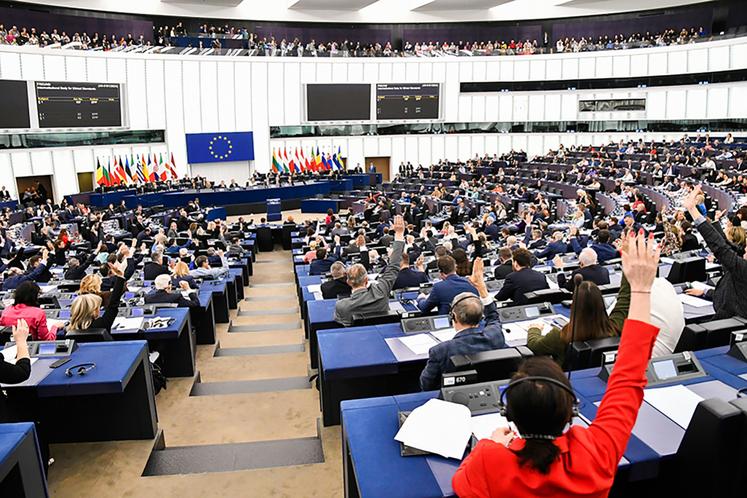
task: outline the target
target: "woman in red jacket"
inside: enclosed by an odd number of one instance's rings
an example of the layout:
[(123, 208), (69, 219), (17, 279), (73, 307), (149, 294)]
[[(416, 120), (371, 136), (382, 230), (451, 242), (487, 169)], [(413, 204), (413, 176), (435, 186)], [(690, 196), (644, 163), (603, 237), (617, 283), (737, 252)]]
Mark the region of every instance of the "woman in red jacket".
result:
[[(587, 428), (574, 426), (564, 432), (573, 415), (574, 396), (561, 387), (545, 381), (524, 381), (513, 386), (506, 394), (507, 418), (514, 423), (519, 431), (518, 435), (507, 429), (496, 429), (491, 439), (481, 440), (459, 468), (453, 479), (453, 488), (460, 498), (513, 497), (606, 497), (613, 483), (618, 464), (626, 447), (643, 398), (643, 390), (646, 383), (645, 372), (658, 330), (650, 324), (650, 290), (657, 271), (659, 251), (651, 235), (647, 243), (641, 231), (637, 237), (630, 235), (623, 244), (623, 270), (631, 288), (631, 299), (628, 317), (624, 325), (616, 363), (594, 422)], [(537, 357), (526, 361), (512, 380), (530, 376), (546, 376), (571, 387), (561, 368), (549, 359)]]

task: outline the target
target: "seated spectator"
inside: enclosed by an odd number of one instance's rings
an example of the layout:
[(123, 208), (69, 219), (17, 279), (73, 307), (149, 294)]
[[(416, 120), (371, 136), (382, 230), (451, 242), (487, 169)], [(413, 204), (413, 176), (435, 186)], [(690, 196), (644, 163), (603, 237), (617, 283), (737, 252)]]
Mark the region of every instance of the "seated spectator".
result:
[(340, 297), (348, 297), (351, 293), (351, 288), (347, 281), (347, 270), (344, 263), (338, 261), (333, 263), (330, 269), (331, 279), (321, 284), (321, 291), (324, 299), (336, 299)]
[(334, 320), (345, 326), (351, 326), (353, 322), (353, 313), (374, 312), (386, 313), (389, 309), (389, 294), (399, 272), (399, 268), (404, 248), (404, 239), (405, 225), (402, 216), (395, 216), (393, 226), (395, 235), (388, 265), (379, 275), (376, 281), (369, 285), (367, 272), (363, 264), (355, 264), (348, 271), (348, 283), (351, 287), (351, 296), (336, 301)]
[(690, 222), (686, 221), (682, 221), (680, 225), (681, 237), (681, 244), (680, 251), (688, 251), (697, 250), (701, 249), (701, 245), (697, 238), (692, 232), (692, 226)]
[(146, 294), (144, 299), (146, 304), (170, 303), (175, 304), (179, 307), (196, 307), (200, 305), (197, 292), (191, 289), (188, 282), (182, 280), (179, 284), (179, 291), (174, 292), (170, 275), (159, 275), (154, 281), (154, 285), (155, 291)]
[[(599, 285), (606, 285), (610, 283), (609, 270), (598, 263), (597, 254), (593, 249), (587, 247), (580, 252), (578, 259), (580, 268), (572, 272), (571, 278), (567, 280), (565, 275), (562, 271), (557, 274), (557, 283), (560, 288), (564, 288), (570, 291), (574, 291), (574, 279), (576, 275), (581, 275), (583, 281), (589, 281)], [(564, 265), (561, 256), (556, 256), (553, 260), (554, 266), (561, 271)]]
[(169, 275), (169, 268), (164, 262), (164, 257), (162, 251), (154, 251), (151, 255), (151, 261), (144, 264), (143, 271), (143, 279), (147, 281), (154, 280), (159, 275), (164, 274)]
[(3, 282), (3, 290), (12, 290), (16, 288), (22, 283), (28, 281), (35, 281), (46, 272), (48, 273), (47, 264), (48, 251), (45, 247), (41, 252), (41, 256), (36, 256), (30, 259), (27, 271), (25, 272), (16, 267), (11, 267), (8, 275)]
[(393, 290), (407, 288), (418, 287), (422, 284), (428, 282), (428, 277), (425, 271), (423, 258), (419, 257), (415, 263), (415, 269), (410, 267), (410, 258), (407, 253), (403, 253), (400, 265), (400, 270), (393, 286)]
[(309, 241), (309, 250), (304, 255), (303, 259), (304, 263), (309, 264), (317, 257), (317, 248), (318, 244), (316, 240)]
[[(658, 267), (658, 253), (639, 236), (634, 248), (625, 247), (623, 258), (624, 271), (632, 289), (629, 317), (625, 323), (616, 363), (594, 420), (589, 427), (571, 425), (576, 397), (566, 375), (556, 363), (541, 357), (528, 359), (522, 364), (504, 393), (507, 418), (515, 424), (518, 434), (507, 428), (496, 430), (490, 439), (482, 439), (463, 461), (452, 480), (453, 492), (459, 496), (607, 496), (612, 486), (620, 460), (626, 448), (641, 405), (646, 382), (645, 373), (658, 330), (650, 324), (650, 289)], [(532, 377), (549, 377), (551, 382)]]
[(546, 335), (542, 335), (542, 326), (531, 326), (528, 332), (527, 345), (536, 355), (550, 355), (559, 365), (564, 366), (566, 352), (572, 341), (581, 341), (618, 336), (622, 329), (624, 321), (627, 316), (630, 299), (630, 287), (624, 277), (615, 307), (608, 317), (603, 296), (596, 284), (590, 281), (580, 282), (571, 306), (569, 322), (560, 329), (554, 326)]
[(551, 259), (558, 255), (567, 253), (569, 250), (568, 244), (563, 241), (564, 234), (560, 231), (555, 231), (552, 236), (551, 241), (545, 248), (535, 254), (538, 259), (542, 259), (544, 258)]
[(81, 294), (76, 297), (71, 306), (70, 313), (70, 319), (66, 330), (83, 331), (93, 328), (105, 329), (107, 332), (111, 332), (111, 328), (118, 314), (118, 309), (125, 287), (125, 283), (122, 270), (116, 265), (109, 263), (111, 274), (116, 278), (109, 302), (105, 308), (104, 314), (100, 316), (100, 310), (102, 306), (102, 298), (95, 294)]
[[(227, 264), (218, 268), (212, 268), (208, 261), (207, 256), (202, 255), (195, 258), (195, 268), (189, 272), (193, 278), (212, 279), (219, 279), (225, 276), (229, 273), (229, 268)], [(219, 251), (221, 258), (224, 259), (222, 251)]]
[(14, 304), (4, 309), (0, 318), (0, 325), (5, 326), (15, 326), (19, 320), (24, 320), (27, 324), (32, 340), (40, 341), (56, 340), (56, 332), (48, 330), (47, 323), (46, 313), (40, 308), (38, 300), (40, 289), (38, 285), (31, 281), (25, 281), (18, 286), (14, 292)]
[(680, 338), (685, 325), (684, 308), (673, 285), (664, 278), (656, 278), (652, 284), (650, 304), (651, 310), (651, 324), (658, 327), (660, 331), (654, 344), (652, 356), (656, 357), (668, 355), (673, 353)]
[(418, 296), (417, 300), (419, 309), (424, 312), (428, 312), (437, 307), (437, 313), (441, 315), (447, 314), (454, 299), (458, 295), (465, 292), (477, 295), (477, 290), (468, 278), (457, 275), (456, 270), (456, 263), (453, 257), (449, 256), (444, 256), (438, 260), (438, 266), (441, 281), (435, 283), (432, 288), (430, 293), (426, 296), (422, 294)]
[(499, 264), (495, 267), (494, 276), (495, 280), (503, 280), (513, 271), (512, 256), (511, 248), (505, 246), (500, 248), (498, 253), (499, 257), (498, 260)]
[(187, 264), (182, 261), (178, 261), (174, 266), (172, 273), (173, 273), (172, 280), (172, 287), (181, 287), (181, 282), (185, 282), (193, 289), (197, 289), (198, 287), (197, 283), (194, 277), (189, 274), (189, 268)]
[(326, 248), (322, 247), (316, 250), (316, 258), (311, 262), (309, 270), (309, 275), (323, 275), (329, 272), (332, 264), (339, 259), (333, 254), (328, 255)]
[(495, 297), (496, 301), (504, 301), (508, 299), (512, 299), (513, 303), (518, 305), (526, 303), (525, 293), (550, 288), (545, 275), (530, 268), (532, 257), (531, 253), (525, 249), (519, 248), (514, 251), (512, 255), (514, 271), (507, 276), (504, 281), (504, 285)]
[(95, 259), (97, 254), (101, 247), (100, 245), (98, 250), (92, 253), (82, 262), (76, 257), (70, 257), (67, 261), (68, 267), (64, 274), (64, 278), (67, 280), (79, 280), (85, 277), (86, 271)]
[(722, 266), (724, 273), (711, 294), (717, 319), (739, 316), (747, 319), (747, 251), (740, 257), (699, 210), (697, 201), (701, 195), (699, 187), (693, 189), (682, 203), (694, 220), (694, 224), (717, 260)]
[(469, 259), (465, 250), (461, 248), (457, 248), (452, 251), (451, 257), (455, 260), (455, 270), (457, 275), (463, 277), (467, 277), (471, 275), (471, 267)]
[[(603, 264), (612, 259), (619, 258), (619, 251), (611, 244), (611, 235), (608, 229), (600, 229), (597, 233), (595, 241), (589, 246), (596, 252), (598, 261)], [(576, 254), (580, 254), (583, 248), (588, 245), (588, 237), (580, 236), (577, 232), (572, 229), (570, 243), (571, 247)]]
[[(477, 258), (473, 265), (473, 272), (469, 279), (471, 285), (477, 289), (478, 294), (471, 292), (463, 292), (456, 295), (450, 304), (452, 325), (457, 333), (451, 340), (440, 343), (430, 349), (428, 361), (420, 377), (421, 390), (434, 390), (440, 387), (442, 374), (453, 371), (454, 367), (450, 360), (452, 356), (460, 354), (467, 354), (504, 348), (506, 345), (495, 302), (488, 293), (484, 278), (484, 265), (481, 258)], [(479, 326), (484, 314), (485, 322), (483, 327)]]

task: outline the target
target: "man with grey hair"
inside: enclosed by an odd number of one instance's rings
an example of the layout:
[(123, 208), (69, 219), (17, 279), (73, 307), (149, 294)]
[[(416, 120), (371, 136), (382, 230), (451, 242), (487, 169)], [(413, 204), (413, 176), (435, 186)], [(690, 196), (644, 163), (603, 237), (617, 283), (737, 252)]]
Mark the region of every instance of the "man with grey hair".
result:
[[(574, 279), (576, 274), (582, 275), (583, 280), (591, 281), (598, 285), (606, 285), (610, 283), (610, 279), (609, 270), (598, 263), (598, 255), (594, 249), (589, 247), (582, 249), (578, 257), (580, 269), (574, 271), (568, 280), (563, 272), (558, 273), (557, 279), (558, 287), (567, 289), (572, 292), (574, 291)], [(564, 265), (560, 256), (556, 256), (553, 260), (553, 265), (561, 271)]]
[[(452, 356), (460, 354), (467, 354), (504, 348), (506, 345), (495, 301), (489, 294), (484, 279), (484, 264), (481, 258), (476, 258), (473, 267), (473, 272), (469, 279), (478, 291), (479, 297), (470, 292), (463, 292), (454, 297), (449, 315), (454, 329), (457, 333), (451, 340), (439, 343), (430, 349), (428, 361), (420, 377), (420, 382), (422, 390), (434, 390), (440, 387), (442, 374), (455, 370), (450, 360)], [(485, 324), (481, 329), (480, 322), (484, 314)]]
[(351, 288), (347, 281), (347, 270), (343, 262), (337, 261), (331, 265), (330, 271), (332, 278), (321, 285), (321, 291), (324, 299), (336, 299), (341, 296), (346, 297), (351, 294)]
[(388, 265), (379, 275), (376, 281), (369, 285), (367, 270), (362, 264), (355, 264), (350, 267), (347, 274), (347, 281), (351, 288), (351, 296), (340, 300), (336, 303), (334, 317), (335, 321), (345, 326), (351, 326), (353, 322), (352, 317), (354, 313), (371, 312), (379, 312), (383, 313), (389, 310), (389, 295), (400, 269), (400, 262), (404, 247), (404, 240), (405, 224), (402, 216), (395, 216), (393, 225), (393, 229), (395, 234)]
[(162, 303), (175, 304), (179, 307), (195, 307), (200, 305), (196, 291), (191, 289), (188, 282), (184, 281), (179, 282), (181, 292), (173, 292), (172, 280), (168, 274), (163, 274), (156, 277), (153, 285), (156, 290), (145, 295), (145, 304), (160, 304)]

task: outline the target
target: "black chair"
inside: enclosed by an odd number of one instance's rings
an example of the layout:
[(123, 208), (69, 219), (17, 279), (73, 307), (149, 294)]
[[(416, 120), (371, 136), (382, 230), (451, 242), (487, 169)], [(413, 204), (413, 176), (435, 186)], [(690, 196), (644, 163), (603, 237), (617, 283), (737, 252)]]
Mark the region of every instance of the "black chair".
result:
[(109, 331), (104, 328), (90, 328), (85, 330), (67, 330), (65, 336), (66, 339), (73, 339), (77, 342), (81, 343), (88, 342), (103, 342), (112, 341), (113, 339)]
[(376, 325), (399, 322), (400, 320), (400, 314), (396, 311), (392, 310), (388, 310), (384, 312), (364, 312), (354, 313), (352, 316), (352, 326)]
[(620, 337), (604, 337), (606, 338), (595, 339), (584, 341), (575, 341), (569, 345), (567, 353), (564, 367), (569, 370), (576, 370), (597, 367), (602, 365), (602, 357), (604, 353), (611, 351), (616, 351), (619, 347)]
[(534, 304), (548, 302), (555, 304), (560, 304), (563, 300), (572, 298), (572, 293), (564, 289), (542, 289), (536, 291), (528, 292), (524, 294), (527, 302), (523, 304)]
[(450, 361), (453, 366), (455, 371), (474, 370), (477, 372), (477, 382), (483, 382), (508, 379), (516, 372), (524, 359), (533, 356), (533, 352), (525, 346), (514, 348), (506, 348), (475, 353), (455, 355), (450, 357)]
[(291, 224), (284, 224), (282, 227), (282, 244), (283, 250), (291, 250), (292, 246), (291, 240), (292, 240), (291, 234), (294, 229), (296, 229), (296, 226)]
[(258, 250), (261, 252), (271, 252), (274, 248), (274, 244), (272, 235), (272, 231), (270, 227), (259, 227), (257, 230), (257, 237), (256, 241)]
[(724, 319), (716, 320), (699, 324), (691, 324), (686, 326), (681, 335), (674, 352), (689, 351), (696, 351), (708, 348), (728, 345), (731, 332), (742, 329), (747, 328), (747, 320), (737, 317)]

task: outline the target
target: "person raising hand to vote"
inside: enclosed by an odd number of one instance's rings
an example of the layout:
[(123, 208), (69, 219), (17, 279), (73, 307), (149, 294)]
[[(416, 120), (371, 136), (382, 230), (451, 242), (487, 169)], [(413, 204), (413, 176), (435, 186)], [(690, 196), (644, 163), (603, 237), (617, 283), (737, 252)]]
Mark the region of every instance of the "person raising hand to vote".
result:
[(517, 427), (518, 435), (506, 429), (495, 430), (491, 439), (481, 440), (457, 470), (452, 482), (454, 491), (460, 498), (511, 497), (516, 498), (541, 496), (599, 498), (607, 496), (613, 483), (617, 467), (625, 449), (643, 399), (643, 389), (646, 384), (645, 371), (659, 330), (650, 324), (650, 292), (657, 270), (660, 251), (652, 236), (646, 238), (641, 231), (637, 236), (628, 235), (622, 245), (623, 271), (631, 287), (630, 310), (625, 324), (616, 362), (594, 422), (587, 428), (572, 426), (567, 430), (577, 408), (577, 401), (568, 379), (558, 365), (547, 357), (526, 359), (503, 392), (505, 417)]

